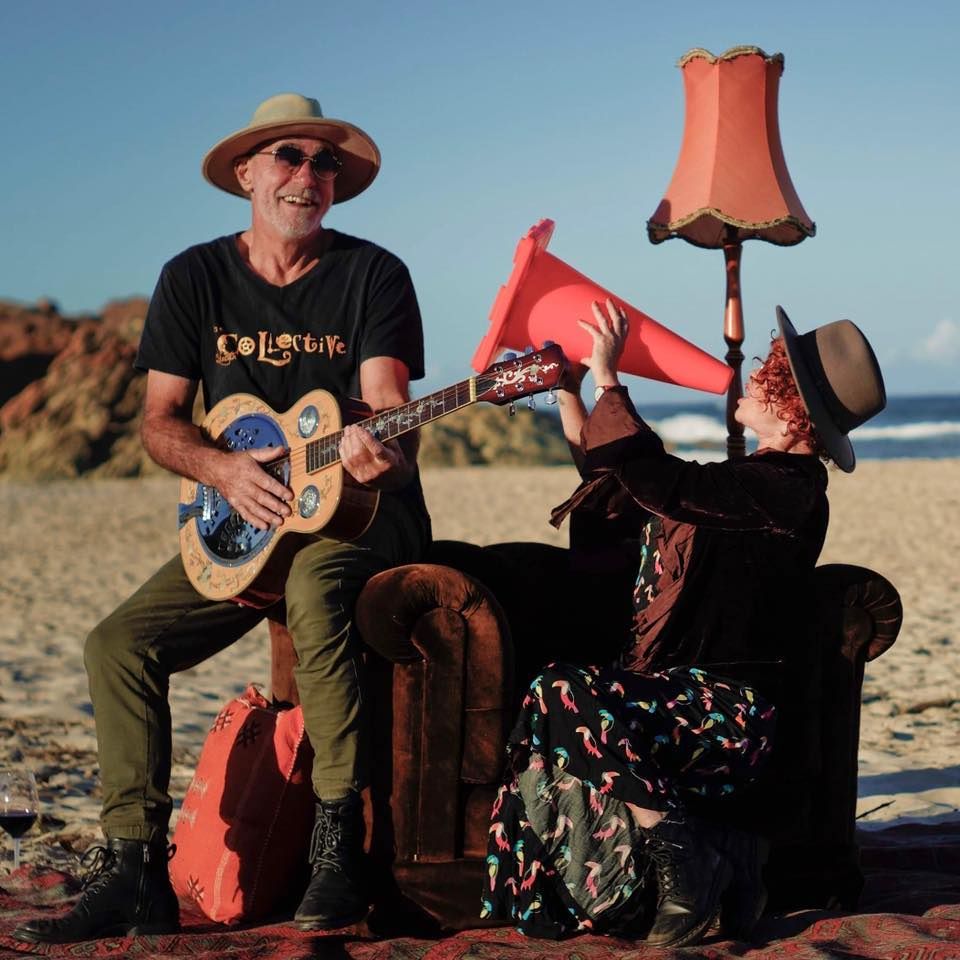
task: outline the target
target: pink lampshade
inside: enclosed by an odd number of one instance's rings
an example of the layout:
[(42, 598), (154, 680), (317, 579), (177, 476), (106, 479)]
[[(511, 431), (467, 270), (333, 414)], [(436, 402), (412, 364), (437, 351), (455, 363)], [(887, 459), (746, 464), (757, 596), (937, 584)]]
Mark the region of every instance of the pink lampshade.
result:
[(781, 245), (793, 245), (815, 234), (816, 227), (806, 213), (793, 186), (783, 154), (778, 124), (778, 89), (785, 58), (779, 53), (769, 56), (755, 46), (737, 46), (717, 57), (702, 49), (692, 49), (681, 58), (686, 102), (685, 125), (679, 158), (667, 191), (647, 225), (649, 238), (654, 244), (678, 236), (698, 246), (715, 248), (747, 239), (760, 239)]

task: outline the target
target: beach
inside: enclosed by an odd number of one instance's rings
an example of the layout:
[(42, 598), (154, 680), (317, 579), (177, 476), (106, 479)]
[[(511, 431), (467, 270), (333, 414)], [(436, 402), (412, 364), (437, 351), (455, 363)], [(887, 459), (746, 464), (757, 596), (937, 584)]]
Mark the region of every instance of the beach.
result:
[[(46, 484), (1, 482), (3, 579), (0, 588), (0, 762), (24, 762), (38, 774), (43, 808), (42, 831), (35, 828), (22, 841), (25, 862), (65, 864), (99, 837), (96, 744), (82, 661), (85, 634), (177, 550), (177, 479), (161, 476), (138, 480), (59, 481)], [(820, 562), (866, 565), (888, 578), (900, 590), (905, 612), (903, 628), (892, 650), (866, 666), (860, 752), (860, 825), (866, 830), (896, 821), (960, 815), (960, 581), (956, 558), (960, 552), (960, 459), (865, 460), (851, 476), (830, 470), (831, 527)], [(576, 483), (573, 468), (465, 468), (428, 468), (422, 477), (437, 539), (463, 539), (482, 544), (506, 540), (532, 540), (566, 545), (566, 530), (556, 531), (546, 522), (550, 507), (564, 499)], [(264, 625), (207, 663), (173, 677), (171, 693), (175, 754), (172, 789), (176, 802), (183, 797), (210, 722), (222, 704), (254, 681), (269, 687), (269, 648)], [(784, 584), (785, 610), (794, 598)], [(5, 856), (0, 873), (11, 868)]]

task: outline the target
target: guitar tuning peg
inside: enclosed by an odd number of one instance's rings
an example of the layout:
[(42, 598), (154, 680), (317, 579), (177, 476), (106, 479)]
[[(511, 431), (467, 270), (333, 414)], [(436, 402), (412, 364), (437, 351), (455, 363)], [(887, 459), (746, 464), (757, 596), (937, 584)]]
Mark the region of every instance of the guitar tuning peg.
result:
[(514, 401), (510, 401), (508, 405), (508, 413), (510, 417), (514, 417), (516, 413), (516, 405)]
[(545, 401), (547, 405), (553, 405), (557, 403), (558, 399), (555, 394), (553, 388), (549, 389), (545, 396)]
[(525, 352), (524, 350), (525, 355), (529, 355), (533, 353), (534, 349), (533, 345), (527, 345)]
[(528, 408), (532, 411), (536, 409), (536, 404), (534, 396), (529, 396), (527, 403)]
[(512, 361), (516, 359), (518, 355), (514, 352), (510, 351), (505, 353), (502, 359), (505, 361)]
[(549, 340), (545, 340), (543, 343), (543, 348), (546, 349), (551, 347), (555, 345), (555, 341)]

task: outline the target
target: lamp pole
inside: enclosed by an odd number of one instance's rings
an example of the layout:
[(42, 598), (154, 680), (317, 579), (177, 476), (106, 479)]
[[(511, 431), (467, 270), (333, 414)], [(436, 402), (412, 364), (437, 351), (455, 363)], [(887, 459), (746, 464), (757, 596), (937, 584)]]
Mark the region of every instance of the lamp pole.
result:
[(743, 426), (735, 418), (739, 398), (743, 397), (742, 376), (744, 329), (740, 280), (740, 265), (742, 244), (737, 238), (735, 229), (726, 224), (723, 247), (726, 279), (726, 303), (724, 317), (724, 338), (728, 348), (725, 359), (734, 372), (726, 398), (727, 456), (731, 459), (746, 456), (746, 451)]

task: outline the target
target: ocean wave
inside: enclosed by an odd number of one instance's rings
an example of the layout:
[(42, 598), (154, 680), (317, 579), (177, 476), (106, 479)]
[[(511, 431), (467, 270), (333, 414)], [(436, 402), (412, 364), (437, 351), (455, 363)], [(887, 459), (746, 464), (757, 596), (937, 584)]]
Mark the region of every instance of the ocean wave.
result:
[(709, 416), (697, 414), (678, 414), (660, 419), (654, 426), (663, 442), (679, 445), (704, 444), (725, 444), (727, 434), (726, 425)]
[(695, 461), (699, 463), (721, 462), (727, 459), (726, 450), (717, 448), (703, 449), (694, 448), (690, 449), (686, 448), (674, 451), (674, 455), (686, 461)]
[[(666, 443), (683, 447), (701, 444), (711, 448), (714, 444), (722, 445), (726, 443), (727, 430), (724, 423), (707, 415), (699, 414), (677, 414), (659, 419), (653, 426)], [(883, 425), (868, 424), (854, 430), (851, 434), (852, 441), (902, 441), (906, 442), (960, 436), (960, 421), (919, 421), (899, 424)]]
[(943, 436), (960, 435), (960, 422), (940, 421), (938, 422), (918, 422), (887, 426), (865, 426), (857, 428), (851, 435), (852, 440), (908, 440), (927, 439)]

